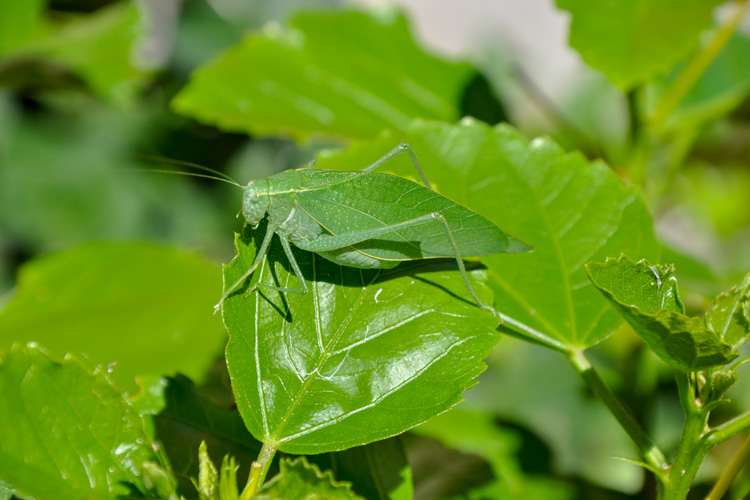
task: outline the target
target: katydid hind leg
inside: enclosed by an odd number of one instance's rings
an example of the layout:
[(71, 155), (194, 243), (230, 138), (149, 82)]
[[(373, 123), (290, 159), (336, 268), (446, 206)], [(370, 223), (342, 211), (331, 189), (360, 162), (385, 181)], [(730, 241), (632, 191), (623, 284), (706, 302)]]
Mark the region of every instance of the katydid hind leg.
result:
[(322, 252), (336, 250), (348, 246), (354, 245), (381, 235), (434, 220), (440, 221), (444, 231), (454, 251), (455, 258), (463, 279), (470, 293), (479, 306), (484, 309), (495, 313), (493, 308), (484, 304), (478, 296), (470, 282), (458, 245), (447, 221), (441, 213), (433, 212), (416, 218), (379, 228), (338, 235), (333, 235), (318, 239), (306, 245), (305, 249), (314, 252)]
[(214, 316), (218, 311), (223, 303), (229, 296), (236, 289), (247, 279), (251, 276), (267, 253), (273, 236), (275, 232), (275, 228), (267, 227), (266, 233), (253, 263), (243, 275), (233, 284), (226, 290), (214, 308)]
[(401, 143), (381, 158), (362, 170), (364, 172), (370, 172), (379, 167), (394, 157), (402, 153), (407, 152), (411, 161), (424, 184), (428, 189), (433, 189), (422, 168), (416, 155), (410, 145), (406, 143)]

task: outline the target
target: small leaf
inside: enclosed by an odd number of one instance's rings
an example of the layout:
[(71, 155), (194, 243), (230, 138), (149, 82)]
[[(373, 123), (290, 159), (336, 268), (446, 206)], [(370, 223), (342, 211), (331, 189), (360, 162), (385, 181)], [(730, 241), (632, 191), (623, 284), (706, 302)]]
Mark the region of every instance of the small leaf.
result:
[[(495, 293), (495, 309), (537, 330), (566, 347), (577, 349), (591, 347), (604, 339), (617, 329), (622, 320), (588, 280), (584, 266), (586, 262), (624, 253), (633, 256), (658, 258), (659, 251), (650, 214), (637, 188), (627, 185), (603, 162), (590, 162), (578, 153), (567, 153), (551, 140), (542, 137), (529, 141), (507, 124), (494, 127), (472, 120), (464, 120), (458, 125), (414, 120), (407, 134), (386, 132), (378, 140), (357, 142), (345, 151), (326, 154), (320, 158), (319, 167), (346, 170), (360, 170), (382, 156), (400, 142), (409, 142), (418, 157), (427, 176), (440, 193), (488, 218), (496, 225), (534, 248), (532, 253), (488, 255), (480, 260), (488, 267), (489, 283)], [(379, 170), (414, 178), (415, 170), (408, 158), (396, 157)]]
[(173, 102), (175, 111), (226, 130), (260, 134), (289, 133), (296, 136), (323, 133), (346, 137), (372, 137), (385, 128), (404, 129), (414, 116), (451, 121), (459, 118), (459, 101), (464, 86), (477, 72), (466, 64), (452, 64), (426, 54), (413, 40), (406, 19), (398, 11), (390, 10), (377, 15), (353, 11), (305, 13), (292, 18), (290, 29), (280, 30), (276, 27), (252, 36), (197, 72)]
[(206, 453), (213, 454), (213, 463), (218, 463), (224, 454), (235, 456), (241, 466), (239, 478), (247, 478), (250, 465), (260, 452), (261, 444), (253, 438), (247, 430), (238, 412), (220, 407), (204, 396), (198, 393), (190, 380), (182, 376), (177, 377), (168, 379), (164, 392), (166, 406), (154, 419), (156, 437), (162, 444), (179, 482), (180, 492), (187, 497), (195, 491), (190, 479), (200, 478), (199, 464), (204, 460), (195, 461), (195, 452), (205, 443)]
[(741, 283), (730, 290), (718, 296), (713, 302), (706, 314), (706, 321), (708, 328), (717, 334), (719, 338), (728, 343), (732, 346), (732, 350), (736, 352), (741, 346), (747, 342), (750, 335), (750, 274), (748, 274)]
[(258, 500), (289, 500), (293, 499), (306, 500), (324, 499), (329, 500), (364, 500), (363, 498), (353, 493), (349, 483), (335, 481), (331, 471), (321, 472), (318, 466), (309, 464), (303, 456), (293, 461), (286, 459), (281, 460), (281, 472), (264, 486), (260, 492), (254, 498)]
[(220, 350), (225, 338), (220, 322), (211, 316), (212, 305), (217, 300), (218, 268), (201, 258), (168, 248), (145, 244), (90, 243), (65, 251), (40, 257), (24, 265), (20, 271), (17, 294), (0, 314), (0, 349), (8, 348), (13, 342), (38, 342), (59, 356), (69, 352), (85, 354), (93, 363), (105, 365), (117, 363), (112, 370), (113, 379), (124, 388), (135, 391), (135, 377), (139, 375), (167, 375), (180, 371), (196, 378), (202, 377)]
[(606, 263), (590, 263), (586, 265), (592, 282), (657, 355), (675, 369), (683, 371), (700, 371), (711, 367), (724, 365), (737, 357), (728, 344), (706, 327), (702, 319), (686, 316), (677, 292), (677, 287), (671, 266), (651, 266), (644, 260), (635, 263), (624, 255), (617, 259), (608, 258)]
[(713, 9), (725, 0), (610, 0), (606, 2), (591, 2), (587, 0), (557, 0), (558, 7), (569, 11), (573, 16), (570, 32), (570, 45), (579, 52), (586, 63), (604, 73), (613, 83), (625, 90), (646, 82), (658, 74), (665, 72), (687, 55), (698, 43), (700, 34), (711, 26)]
[[(475, 379), (485, 368), (483, 361), (498, 340), (497, 318), (476, 306), (453, 260), (412, 261), (386, 271), (340, 267), (315, 254), (292, 248), (311, 292), (301, 295), (262, 291), (243, 298), (243, 290), (259, 280), (289, 288), (299, 286), (276, 237), (270, 252), (243, 288), (225, 301), (222, 315), (231, 336), (226, 351), (227, 364), (240, 413), (254, 437), (287, 453), (311, 454), (340, 450), (396, 435), (459, 403), (462, 392), (476, 383)], [(233, 283), (251, 266), (265, 229), (261, 226), (258, 230), (247, 229), (248, 239), (236, 238), (238, 255), (224, 271), (224, 283)], [(475, 289), (483, 301), (491, 297), (482, 270), (471, 271)]]
[(147, 490), (141, 479), (146, 463), (158, 461), (144, 427), (143, 419), (100, 371), (92, 373), (83, 367), (74, 356), (69, 356), (61, 363), (54, 362), (39, 348), (33, 345), (23, 346), (16, 344), (0, 367), (0, 478), (14, 486), (17, 495), (48, 500), (95, 499), (112, 499), (119, 495), (127, 495), (132, 487), (146, 494)]
[(202, 441), (199, 447), (198, 454), (199, 473), (196, 487), (200, 496), (201, 500), (214, 500), (218, 491), (218, 487), (219, 474), (208, 453), (205, 441)]

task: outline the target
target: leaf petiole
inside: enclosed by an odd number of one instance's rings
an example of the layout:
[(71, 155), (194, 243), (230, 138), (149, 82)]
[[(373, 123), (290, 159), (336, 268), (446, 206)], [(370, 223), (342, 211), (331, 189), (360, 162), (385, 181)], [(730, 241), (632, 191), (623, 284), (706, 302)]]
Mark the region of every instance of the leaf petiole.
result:
[(250, 500), (262, 487), (269, 469), (273, 461), (273, 458), (277, 449), (267, 443), (264, 443), (256, 461), (252, 463), (248, 481), (240, 496), (240, 500)]

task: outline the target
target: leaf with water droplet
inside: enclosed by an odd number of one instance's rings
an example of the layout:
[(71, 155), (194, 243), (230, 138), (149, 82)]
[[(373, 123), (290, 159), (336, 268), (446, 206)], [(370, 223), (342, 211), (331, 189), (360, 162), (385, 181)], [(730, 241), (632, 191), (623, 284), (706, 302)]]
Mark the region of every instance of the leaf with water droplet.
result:
[(591, 281), (658, 356), (675, 369), (688, 372), (704, 370), (711, 367), (724, 365), (737, 357), (731, 346), (706, 326), (702, 319), (685, 315), (683, 305), (679, 297), (673, 266), (650, 265), (645, 259), (635, 263), (624, 255), (618, 259), (610, 258), (604, 263), (589, 262), (586, 266)]

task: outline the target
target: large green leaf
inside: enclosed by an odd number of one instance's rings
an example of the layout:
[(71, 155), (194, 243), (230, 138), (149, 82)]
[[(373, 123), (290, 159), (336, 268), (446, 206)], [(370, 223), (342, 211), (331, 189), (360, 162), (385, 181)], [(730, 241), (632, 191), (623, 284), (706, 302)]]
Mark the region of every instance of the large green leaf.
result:
[[(486, 217), (509, 233), (532, 246), (535, 251), (525, 254), (500, 254), (481, 258), (489, 270), (490, 284), (495, 292), (495, 307), (503, 313), (539, 331), (559, 347), (584, 348), (596, 344), (615, 330), (622, 320), (589, 282), (584, 267), (586, 262), (624, 253), (636, 257), (657, 258), (659, 250), (650, 216), (638, 190), (625, 184), (602, 162), (589, 162), (578, 153), (566, 153), (552, 141), (542, 138), (528, 141), (512, 128), (504, 125), (494, 128), (467, 119), (457, 125), (415, 121), (407, 134), (385, 133), (376, 141), (357, 143), (345, 152), (320, 158), (319, 167), (350, 170), (362, 169), (400, 142), (408, 142), (414, 149), (428, 177), (441, 193)], [(381, 169), (413, 177), (415, 170), (407, 158), (394, 158)]]
[[(634, 262), (624, 255), (618, 259), (608, 258), (605, 263), (592, 262), (586, 266), (593, 283), (657, 355), (675, 369), (685, 371), (698, 371), (725, 364), (737, 357), (730, 344), (724, 342), (721, 336), (707, 328), (703, 320), (699, 318), (686, 316), (677, 291), (677, 284), (672, 266), (653, 266), (644, 260)], [(720, 328), (721, 320), (717, 317), (716, 327)], [(717, 310), (717, 316), (725, 316)]]
[(712, 25), (712, 9), (725, 0), (611, 0), (604, 2), (592, 2), (585, 0), (557, 0), (557, 6), (571, 13), (573, 18), (570, 33), (570, 45), (579, 52), (586, 63), (602, 72), (619, 87), (627, 89), (646, 82), (658, 74), (665, 72), (687, 55), (697, 45), (701, 32)]
[(292, 499), (305, 500), (365, 500), (352, 492), (349, 483), (335, 481), (331, 471), (321, 472), (316, 465), (309, 464), (303, 456), (294, 460), (282, 459), (281, 464), (281, 472), (266, 484), (262, 490), (252, 498), (259, 500), (288, 500)]
[(212, 305), (219, 296), (219, 272), (216, 266), (198, 257), (169, 248), (148, 244), (91, 243), (33, 260), (20, 269), (18, 292), (0, 315), (0, 349), (7, 349), (15, 341), (36, 341), (61, 356), (69, 352), (84, 354), (96, 364), (113, 364), (112, 377), (121, 387), (135, 389), (134, 378), (139, 375), (168, 375), (178, 371), (200, 379), (219, 353), (226, 337), (220, 322), (211, 316)]
[(186, 498), (193, 498), (197, 495), (190, 478), (197, 479), (199, 470), (196, 457), (200, 443), (205, 442), (208, 452), (214, 463), (220, 463), (223, 456), (228, 454), (236, 458), (240, 467), (237, 478), (247, 479), (250, 466), (260, 452), (261, 444), (250, 435), (237, 411), (219, 407), (207, 398), (198, 393), (192, 383), (184, 377), (179, 376), (173, 379), (169, 379), (164, 391), (166, 406), (154, 419), (156, 437), (163, 446), (179, 482), (180, 492)]
[(157, 462), (150, 440), (146, 435), (142, 418), (112, 385), (101, 371), (89, 372), (71, 355), (61, 363), (53, 361), (38, 347), (16, 344), (0, 367), (0, 478), (9, 482), (20, 497), (50, 500), (99, 499), (114, 499), (127, 494), (134, 488), (146, 492), (141, 479), (145, 462)]
[(46, 4), (46, 0), (4, 0), (0, 5), (0, 53), (6, 52), (18, 46), (23, 44), (34, 36), (39, 28), (39, 20)]
[(274, 28), (252, 36), (197, 72), (172, 103), (178, 112), (225, 129), (255, 134), (286, 133), (303, 136), (313, 133), (325, 133), (345, 137), (372, 137), (384, 128), (404, 129), (413, 116), (451, 121), (459, 117), (458, 107), (463, 87), (476, 72), (469, 65), (449, 63), (425, 54), (413, 41), (405, 17), (397, 11), (389, 10), (376, 15), (353, 11), (299, 14), (291, 20), (291, 29), (281, 30)]
[[(389, 271), (367, 270), (338, 266), (316, 255), (295, 250), (295, 255), (311, 291), (305, 295), (255, 292), (245, 300), (242, 290), (230, 296), (224, 304), (223, 315), (230, 337), (225, 356), (239, 410), (253, 436), (286, 453), (309, 454), (345, 449), (398, 434), (455, 405), (485, 367), (482, 361), (498, 340), (496, 317), (476, 306), (453, 261), (411, 261)], [(278, 241), (249, 282), (278, 283), (285, 288), (298, 286)], [(248, 232), (249, 239), (237, 238), (238, 256), (224, 270), (225, 284), (234, 283), (252, 263), (264, 230)], [(484, 271), (471, 271), (476, 291), (484, 302), (492, 297), (484, 282)]]
[(750, 275), (749, 273), (741, 283), (727, 292), (722, 294), (715, 299), (706, 314), (706, 323), (709, 329), (716, 333), (720, 339), (732, 346), (732, 350), (737, 352), (740, 347), (747, 342), (750, 335)]

